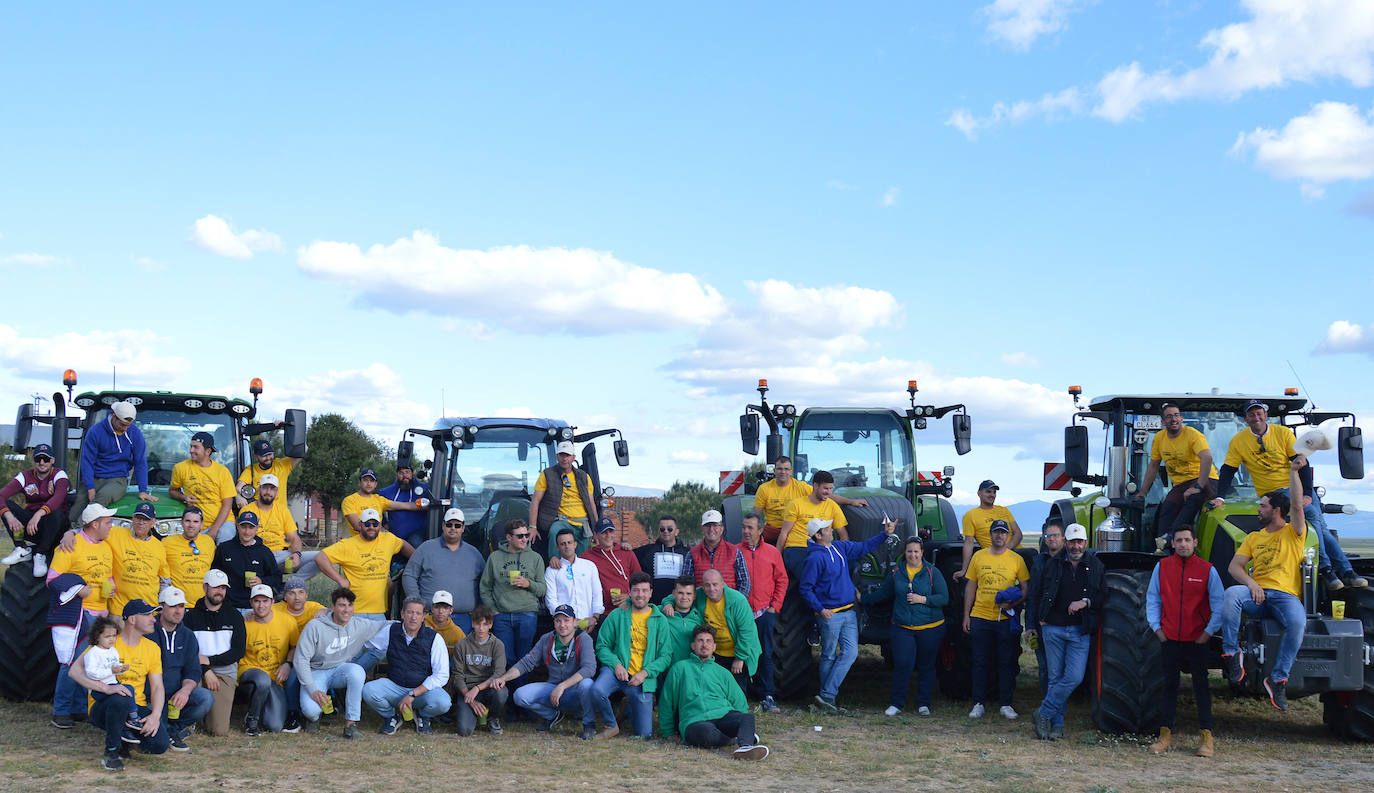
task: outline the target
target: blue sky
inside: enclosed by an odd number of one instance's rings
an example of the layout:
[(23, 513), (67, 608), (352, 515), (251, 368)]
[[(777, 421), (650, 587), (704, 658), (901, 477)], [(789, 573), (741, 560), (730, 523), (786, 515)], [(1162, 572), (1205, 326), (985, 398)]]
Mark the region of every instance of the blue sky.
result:
[[(97, 388), (117, 363), (121, 385), (244, 393), (249, 377), (264, 377), (267, 409), (340, 410), (386, 440), (440, 415), (516, 413), (624, 429), (635, 458), (613, 481), (652, 488), (741, 466), (735, 420), (757, 377), (769, 378), (781, 402), (904, 405), (906, 379), (920, 379), (924, 402), (970, 404), (976, 451), (956, 460), (945, 421), (922, 437), (920, 467), (956, 464), (960, 500), (986, 475), (1004, 484), (1004, 500), (1042, 499), (1040, 461), (1058, 459), (1071, 383), (1091, 394), (1138, 391), (1280, 391), (1299, 375), (1322, 408), (1356, 410), (1374, 428), (1374, 267), (1374, 6), (1335, 2), (1122, 3), (1004, 0), (988, 3), (705, 5), (666, 10), (641, 4), (412, 6), (238, 4), (232, 8), (70, 6), (9, 12), (0, 40), (0, 267), (11, 297), (0, 323), (0, 405), (51, 392), (69, 365)], [(1319, 457), (1319, 476), (1336, 496), (1374, 510), (1374, 485), (1337, 479), (1332, 459)]]

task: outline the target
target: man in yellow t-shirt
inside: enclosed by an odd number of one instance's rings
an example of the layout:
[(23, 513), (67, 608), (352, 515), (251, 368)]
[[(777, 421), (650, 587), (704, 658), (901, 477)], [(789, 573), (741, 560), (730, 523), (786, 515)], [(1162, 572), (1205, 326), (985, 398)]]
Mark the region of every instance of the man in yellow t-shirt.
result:
[(251, 508), (259, 517), (258, 537), (273, 553), (275, 559), (286, 574), (298, 574), (307, 581), (319, 572), (315, 560), (317, 551), (305, 551), (294, 518), (288, 506), (281, 497), (275, 474), (264, 474), (260, 479)]
[[(811, 485), (793, 477), (793, 465), (790, 457), (784, 455), (774, 461), (773, 478), (759, 486), (754, 497), (754, 511), (762, 515), (762, 540), (775, 545), (785, 520), (785, 513), (788, 506), (794, 501), (811, 495), (813, 489)], [(830, 500), (842, 506), (848, 505), (867, 506), (866, 499), (853, 500), (834, 494), (832, 489)], [(810, 519), (802, 521), (803, 528)]]
[(225, 466), (211, 459), (215, 451), (214, 438), (209, 432), (200, 431), (194, 434), (189, 447), (189, 458), (178, 463), (173, 467), (169, 493), (172, 498), (189, 506), (197, 506), (209, 520), (209, 525), (204, 528), (218, 542), (226, 542), (235, 535), (232, 521), (225, 523), (230, 515), (235, 490), (231, 474)]
[[(1286, 686), (1291, 666), (1302, 643), (1306, 624), (1306, 614), (1300, 595), (1302, 561), (1307, 543), (1305, 517), (1285, 493), (1274, 490), (1261, 497), (1258, 509), (1261, 529), (1248, 534), (1229, 565), (1228, 572), (1238, 583), (1226, 589), (1221, 628), (1222, 637), (1223, 667), (1230, 682), (1238, 684), (1247, 676), (1237, 634), (1243, 613), (1256, 618), (1274, 617), (1284, 628), (1272, 670), (1263, 683), (1273, 705), (1280, 710), (1287, 710)], [(1299, 472), (1306, 464), (1305, 456), (1297, 454), (1289, 465), (1289, 492), (1299, 492)]]
[(272, 607), (279, 616), (284, 616), (296, 622), (298, 630), (303, 630), (306, 624), (323, 610), (327, 611), (322, 604), (309, 600), (306, 580), (302, 576), (294, 575), (283, 579), (282, 601)]
[[(1020, 643), (1020, 632), (1008, 611), (1016, 612), (1024, 601), (1029, 572), (1023, 558), (1009, 546), (1010, 526), (1004, 520), (995, 520), (989, 528), (990, 546), (976, 552), (970, 562), (966, 577), (963, 631), (971, 636), (972, 652), (972, 697), (974, 705), (969, 718), (981, 718), (985, 711), (988, 668), (995, 656), (999, 676), (998, 683), (1001, 714), (1008, 719), (1016, 719), (1018, 715), (1012, 705)], [(996, 600), (998, 593), (1013, 587), (1020, 587), (1019, 597), (999, 605)]]
[[(250, 736), (260, 735), (263, 729), (272, 732), (282, 731), (289, 723), (288, 714), (294, 715), (299, 709), (299, 683), (294, 671), (292, 660), (300, 629), (292, 617), (279, 615), (273, 608), (273, 593), (271, 587), (259, 583), (250, 592), (251, 614), (245, 621), (245, 651), (238, 665), (238, 691), (248, 691), (250, 702), (245, 720), (245, 733)], [(293, 725), (299, 730), (300, 723), (297, 717)]]
[[(339, 541), (320, 551), (317, 560), (320, 571), (343, 588), (352, 589), (356, 595), (354, 617), (384, 622), (388, 595), (392, 585), (389, 574), (392, 556), (398, 553), (408, 559), (414, 550), (410, 545), (389, 532), (381, 532), (381, 517), (377, 510), (369, 508), (362, 510), (359, 534)], [(343, 575), (333, 569), (336, 564), (342, 569)]]
[(993, 480), (982, 480), (978, 489), (979, 505), (966, 511), (962, 519), (962, 527), (963, 543), (961, 568), (952, 575), (953, 580), (958, 581), (966, 576), (972, 556), (977, 549), (987, 549), (991, 547), (990, 526), (997, 521), (1003, 521), (1010, 529), (1008, 548), (1018, 548), (1023, 535), (1010, 509), (995, 504), (999, 488)]
[[(262, 477), (269, 474), (275, 476), (280, 493), (286, 493), (289, 477), (303, 458), (277, 458), (270, 442), (263, 438), (253, 443), (252, 452), (256, 462), (244, 468), (237, 477), (238, 493), (235, 498), (236, 507), (243, 508), (251, 499), (243, 496), (244, 484), (256, 489)], [(275, 426), (281, 427), (284, 422), (278, 421)]]
[(1139, 493), (1143, 498), (1147, 496), (1157, 476), (1162, 463), (1167, 471), (1171, 488), (1159, 505), (1156, 523), (1158, 536), (1170, 536), (1179, 525), (1192, 524), (1204, 501), (1216, 495), (1216, 474), (1209, 445), (1204, 435), (1196, 429), (1184, 425), (1180, 407), (1171, 403), (1165, 403), (1161, 410), (1163, 429), (1155, 433), (1151, 446), (1150, 460)]
[(152, 503), (140, 502), (131, 520), (132, 528), (112, 527), (106, 542), (111, 548), (115, 591), (109, 606), (111, 613), (122, 613), (125, 605), (135, 598), (150, 603), (156, 603), (164, 582), (170, 582), (170, 570), (166, 555), (167, 547), (152, 536), (155, 513)]
[[(785, 567), (790, 577), (798, 580), (807, 552), (807, 527), (812, 520), (831, 521), (830, 525), (836, 537), (841, 540), (848, 540), (847, 520), (833, 496), (834, 478), (828, 471), (818, 470), (813, 474), (810, 494), (790, 502), (785, 509), (776, 545), (782, 554)], [(868, 503), (863, 500), (847, 502), (865, 507)]]
[(362, 512), (368, 509), (374, 510), (383, 518), (389, 510), (425, 510), (414, 502), (399, 502), (390, 500), (376, 492), (378, 484), (377, 474), (374, 469), (366, 468), (359, 474), (359, 492), (344, 497), (340, 510), (351, 531), (351, 536), (358, 535)]
[[(140, 599), (133, 599), (123, 609), (124, 624), (114, 646), (127, 669), (118, 674), (116, 685), (108, 685), (87, 675), (84, 664), (72, 663), (70, 674), (75, 683), (89, 690), (90, 723), (105, 730), (105, 749), (101, 765), (105, 770), (120, 770), (128, 753), (124, 743), (137, 743), (145, 754), (162, 754), (170, 747), (170, 739), (162, 715), (165, 698), (162, 674), (162, 651), (155, 642), (146, 638), (156, 626), (158, 609)], [(138, 720), (130, 722), (130, 704), (125, 686), (133, 688)], [(112, 695), (96, 699), (94, 693)]]
[(165, 537), (163, 544), (172, 585), (185, 592), (195, 592), (202, 585), (205, 573), (211, 566), (215, 551), (215, 544), (209, 536), (202, 533), (203, 515), (199, 507), (189, 506), (181, 517), (181, 533)]
[(86, 713), (86, 705), (79, 697), (79, 687), (66, 672), (73, 661), (78, 642), (96, 616), (106, 613), (108, 598), (102, 586), (106, 584), (113, 585), (111, 548), (106, 539), (111, 529), (111, 518), (116, 510), (91, 502), (82, 511), (77, 519), (83, 527), (70, 551), (58, 546), (48, 572), (50, 587), (61, 574), (78, 575), (84, 584), (75, 596), (81, 598), (81, 613), (78, 619), (67, 625), (54, 624), (51, 628), (51, 640), (59, 665), (53, 699), (52, 725), (60, 729), (70, 729), (73, 725), (73, 716)]
[[(547, 538), (547, 558), (558, 556), (556, 541), (558, 530), (565, 527), (572, 529), (577, 540), (576, 554), (583, 554), (591, 545), (591, 528), (599, 518), (593, 484), (587, 472), (575, 466), (576, 450), (572, 441), (560, 441), (556, 447), (556, 464), (543, 471), (535, 482), (528, 518), (528, 525), (532, 527), (531, 548), (543, 536)], [(557, 500), (547, 496), (551, 484), (559, 494)]]

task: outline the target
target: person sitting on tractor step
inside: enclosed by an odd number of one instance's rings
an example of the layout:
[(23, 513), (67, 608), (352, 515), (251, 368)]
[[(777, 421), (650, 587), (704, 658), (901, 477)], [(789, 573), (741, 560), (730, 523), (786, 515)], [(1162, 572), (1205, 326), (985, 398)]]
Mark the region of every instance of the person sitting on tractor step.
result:
[(480, 581), (486, 562), (479, 549), (463, 540), (466, 527), (465, 516), (461, 509), (454, 507), (445, 512), (441, 535), (425, 541), (417, 546), (406, 566), (402, 576), (405, 593), (431, 603), (436, 592), (443, 591), (452, 595), (452, 620), (466, 632), (471, 628), (469, 614), (478, 603), (477, 596)]
[[(295, 468), (302, 462), (303, 458), (290, 457), (278, 459), (270, 442), (265, 439), (259, 439), (252, 444), (252, 453), (257, 463), (251, 463), (242, 470), (237, 479), (238, 488), (235, 499), (235, 506), (242, 509), (252, 499), (243, 495), (245, 485), (257, 489), (262, 477), (270, 474), (275, 477), (280, 494), (287, 492), (288, 481)], [(275, 424), (280, 429), (285, 423), (278, 420)]]
[(965, 512), (961, 521), (963, 539), (962, 562), (961, 568), (952, 575), (953, 581), (959, 581), (966, 576), (970, 561), (976, 550), (991, 548), (990, 528), (993, 523), (1000, 520), (1010, 528), (1010, 539), (1007, 546), (1014, 549), (1020, 546), (1023, 535), (1010, 510), (995, 503), (999, 487), (993, 480), (982, 480), (978, 489), (979, 505)]
[(79, 698), (78, 686), (67, 672), (79, 645), (96, 617), (107, 613), (109, 600), (114, 588), (111, 546), (106, 542), (115, 510), (92, 502), (79, 515), (83, 526), (71, 551), (58, 548), (46, 576), (51, 606), (47, 622), (51, 629), (51, 640), (58, 663), (52, 709), (52, 727), (70, 730), (76, 717), (84, 717), (87, 707)]
[(773, 641), (777, 615), (782, 608), (789, 581), (780, 553), (775, 546), (764, 540), (759, 515), (747, 514), (742, 519), (742, 542), (739, 549), (749, 567), (750, 581), (749, 604), (753, 611), (760, 647), (758, 670), (754, 680), (762, 709), (770, 714), (781, 711), (774, 700), (774, 682)]
[(380, 631), (389, 628), (374, 621), (353, 619), (356, 594), (346, 587), (339, 587), (330, 594), (330, 612), (308, 622), (302, 631), (297, 645), (294, 666), (300, 681), (300, 705), (306, 732), (318, 732), (321, 714), (334, 712), (335, 702), (330, 693), (342, 687), (344, 696), (344, 739), (354, 739), (360, 736), (357, 724), (361, 717), (362, 694), (367, 672), (355, 660), (367, 653), (366, 644)]
[[(555, 556), (557, 552), (554, 542), (557, 530), (565, 526), (574, 530), (578, 541), (578, 554), (584, 553), (591, 545), (591, 528), (598, 520), (597, 495), (590, 476), (576, 464), (576, 450), (572, 441), (563, 440), (557, 444), (555, 453), (557, 462), (540, 473), (535, 483), (528, 516), (528, 524), (532, 529), (532, 543), (537, 543), (541, 538), (547, 538), (547, 552), (541, 555), (547, 558)], [(556, 497), (548, 495), (551, 487), (558, 493)]]
[(1347, 586), (1354, 588), (1368, 586), (1367, 580), (1355, 573), (1338, 540), (1327, 528), (1320, 498), (1315, 491), (1312, 468), (1308, 465), (1299, 474), (1301, 490), (1295, 484), (1291, 491), (1287, 469), (1294, 454), (1295, 434), (1290, 428), (1281, 424), (1269, 424), (1267, 404), (1259, 400), (1249, 400), (1243, 414), (1250, 431), (1237, 433), (1230, 441), (1217, 486), (1217, 497), (1208, 504), (1213, 507), (1226, 503), (1222, 497), (1229, 494), (1234, 476), (1240, 465), (1245, 465), (1254, 485), (1256, 494), (1279, 492), (1293, 499), (1292, 492), (1301, 492), (1301, 497), (1295, 500), (1302, 506), (1305, 524), (1317, 530), (1318, 571), (1328, 591), (1337, 591)]
[(413, 719), (418, 734), (433, 733), (431, 719), (448, 712), (453, 704), (446, 688), (450, 673), (448, 648), (439, 634), (424, 624), (425, 606), (419, 598), (411, 597), (402, 602), (401, 620), (379, 630), (369, 643), (384, 653), (388, 663), (386, 676), (369, 681), (363, 686), (363, 699), (384, 720), (379, 731), (382, 735), (394, 735), (403, 720)]
[(284, 500), (279, 498), (281, 491), (275, 474), (265, 474), (258, 481), (254, 500), (246, 508), (259, 516), (259, 526), (257, 536), (272, 553), (279, 567), (287, 574), (297, 574), (308, 580), (320, 571), (315, 561), (318, 551), (305, 551), (295, 520)]
[(298, 713), (300, 694), (299, 678), (294, 669), (293, 653), (299, 640), (300, 629), (295, 621), (273, 610), (273, 588), (264, 584), (253, 585), (250, 595), (251, 610), (245, 621), (245, 653), (238, 666), (238, 688), (248, 693), (249, 703), (244, 724), (244, 732), (250, 736), (259, 736), (264, 729), (269, 732), (285, 731), (288, 724), (297, 732), (300, 728)]
[(746, 596), (750, 595), (751, 587), (748, 565), (737, 545), (723, 540), (724, 529), (723, 516), (719, 511), (712, 509), (702, 514), (701, 521), (702, 541), (690, 549), (693, 572), (700, 586), (706, 571), (713, 570), (720, 572), (727, 586)]
[(556, 568), (550, 566), (544, 571), (545, 588), (544, 601), (550, 613), (560, 604), (566, 603), (572, 606), (581, 628), (588, 631), (599, 622), (606, 610), (598, 566), (589, 559), (581, 558), (576, 555), (577, 541), (575, 531), (567, 527), (558, 529), (555, 540), (558, 549), (560, 566)]
[(214, 695), (201, 685), (200, 648), (194, 633), (183, 624), (187, 605), (185, 594), (179, 587), (170, 586), (163, 589), (159, 596), (160, 613), (150, 638), (160, 647), (162, 654), (163, 684), (166, 700), (163, 716), (167, 724), (171, 749), (175, 751), (190, 751), (185, 741), (197, 723), (209, 713), (214, 701)]
[(648, 574), (641, 571), (630, 576), (629, 608), (616, 609), (607, 616), (597, 635), (596, 654), (601, 666), (593, 687), (593, 701), (605, 727), (597, 736), (597, 740), (613, 737), (620, 732), (610, 698), (616, 691), (625, 694), (634, 733), (639, 738), (651, 738), (653, 733), (653, 703), (660, 676), (667, 671), (672, 657), (670, 643), (673, 637), (669, 622), (651, 603), (652, 581)]
[(666, 677), (659, 702), (658, 729), (662, 737), (680, 740), (687, 745), (708, 748), (735, 745), (733, 758), (743, 760), (762, 760), (770, 754), (769, 747), (760, 744), (753, 715), (748, 712), (747, 700), (728, 672), (713, 660), (716, 650), (712, 629), (706, 625), (696, 625), (691, 636), (692, 655), (673, 664)]
[[(755, 508), (761, 510), (763, 523), (762, 528), (763, 541), (776, 547), (785, 521), (786, 508), (795, 500), (806, 498), (812, 494), (813, 486), (793, 477), (793, 464), (791, 458), (784, 455), (773, 462), (773, 478), (759, 485), (754, 500)], [(851, 499), (831, 493), (830, 499), (841, 506), (867, 506), (866, 499)]]
[[(776, 544), (782, 555), (788, 575), (799, 579), (802, 566), (807, 558), (807, 547), (809, 540), (808, 527), (812, 520), (831, 520), (834, 536), (841, 540), (848, 541), (847, 521), (834, 494), (835, 480), (829, 471), (819, 470), (813, 473), (811, 493), (802, 498), (795, 499), (788, 504), (783, 513), (783, 521)], [(863, 499), (852, 500), (844, 499), (847, 505), (867, 507), (867, 501)]]
[(76, 498), (69, 512), (73, 531), (81, 531), (84, 526), (81, 517), (87, 505), (93, 503), (109, 508), (126, 495), (132, 471), (137, 486), (139, 501), (158, 502), (158, 498), (149, 492), (145, 440), (135, 423), (136, 407), (127, 401), (113, 403), (106, 418), (86, 431), (81, 442), (79, 465), (80, 487), (76, 488)]
[(834, 529), (831, 520), (813, 519), (807, 524), (807, 533), (812, 539), (807, 548), (807, 556), (799, 578), (799, 592), (816, 616), (821, 636), (820, 669), (820, 690), (814, 700), (824, 710), (834, 713), (843, 712), (836, 703), (838, 691), (858, 654), (858, 614), (854, 607), (856, 594), (849, 567), (850, 563), (876, 550), (896, 531), (896, 521), (889, 519), (883, 524), (883, 532), (861, 542), (834, 540)]
[[(391, 560), (398, 552), (408, 559), (414, 551), (410, 544), (392, 534), (381, 530), (381, 514), (370, 506), (361, 512), (358, 533), (322, 549), (316, 559), (321, 572), (342, 588), (356, 592), (355, 617), (380, 621), (385, 620)], [(334, 569), (335, 563), (342, 571), (342, 575)]]
[(1262, 682), (1272, 704), (1280, 710), (1287, 710), (1286, 684), (1291, 666), (1301, 646), (1306, 626), (1306, 612), (1301, 599), (1301, 569), (1306, 537), (1306, 522), (1302, 509), (1293, 509), (1288, 493), (1300, 491), (1299, 472), (1307, 463), (1300, 453), (1289, 463), (1290, 480), (1287, 492), (1273, 490), (1261, 497), (1258, 509), (1261, 529), (1247, 535), (1232, 559), (1228, 571), (1237, 584), (1226, 589), (1221, 621), (1223, 664), (1227, 677), (1233, 684), (1239, 684), (1246, 674), (1239, 641), (1239, 630), (1242, 614), (1258, 617), (1271, 616), (1285, 628), (1271, 671)]
[(1038, 589), (1036, 610), (1041, 640), (1045, 646), (1049, 673), (1048, 691), (1033, 716), (1036, 737), (1045, 740), (1063, 737), (1067, 699), (1083, 680), (1092, 639), (1100, 616), (1105, 569), (1095, 552), (1087, 548), (1087, 530), (1075, 522), (1064, 529), (1065, 552), (1050, 558), (1045, 564)]
[(636, 548), (634, 552), (642, 570), (651, 574), (653, 582), (652, 602), (659, 603), (671, 593), (677, 579), (683, 575), (692, 573), (690, 549), (679, 538), (679, 530), (675, 516), (665, 514), (658, 518), (657, 540)]
[(1155, 433), (1151, 446), (1150, 461), (1138, 494), (1142, 498), (1147, 497), (1163, 462), (1171, 487), (1159, 505), (1157, 515), (1157, 536), (1168, 538), (1178, 526), (1193, 523), (1204, 502), (1216, 497), (1217, 473), (1213, 466), (1213, 459), (1207, 439), (1199, 430), (1184, 425), (1181, 410), (1176, 404), (1165, 403), (1160, 410), (1163, 428)]
[(203, 514), (198, 507), (191, 506), (185, 508), (180, 520), (181, 532), (167, 536), (162, 540), (168, 564), (171, 585), (185, 592), (200, 592), (205, 573), (211, 568), (216, 547), (212, 537), (203, 533)]
[[(51, 445), (38, 443), (32, 451), (33, 467), (20, 472), (0, 489), (0, 513), (15, 545), (14, 549), (0, 564), (13, 566), (32, 558), (33, 576), (40, 579), (46, 576), (49, 562), (66, 525), (65, 503), (70, 484), (66, 471), (55, 467)], [(22, 493), (22, 502), (15, 499)]]
[(236, 523), (236, 537), (217, 546), (212, 567), (224, 571), (229, 581), (228, 598), (229, 605), (240, 610), (246, 618), (251, 611), (251, 588), (259, 584), (266, 584), (275, 591), (281, 588), (282, 577), (274, 555), (257, 535), (260, 520), (255, 512), (245, 509), (239, 513)]
[(506, 706), (508, 692), (505, 687), (493, 687), (493, 681), (502, 676), (507, 668), (505, 645), (492, 634), (493, 618), (492, 610), (484, 604), (478, 604), (470, 614), (472, 630), (454, 646), (450, 678), (457, 694), (455, 710), (457, 731), (460, 736), (470, 736), (479, 723), (485, 723), (492, 735), (504, 734), (500, 718)]
[(1063, 525), (1056, 518), (1050, 518), (1042, 526), (1042, 549), (1032, 559), (1029, 568), (1030, 575), (1025, 610), (1025, 631), (1027, 642), (1032, 648), (1036, 656), (1042, 700), (1048, 691), (1048, 663), (1043, 641), (1038, 632), (1039, 623), (1036, 612), (1037, 593), (1040, 587), (1040, 580), (1047, 561), (1062, 551), (1064, 547)]
[(894, 568), (882, 581), (881, 585), (861, 598), (864, 604), (890, 602), (892, 606), (890, 645), (893, 662), (893, 675), (889, 705), (884, 714), (890, 717), (901, 713), (905, 705), (911, 674), (918, 669), (917, 703), (919, 716), (930, 716), (937, 658), (945, 632), (944, 608), (949, 602), (948, 588), (942, 574), (931, 565), (924, 563), (924, 549), (919, 537), (907, 538), (904, 550), (905, 564)]
[(201, 431), (193, 434), (189, 447), (189, 457), (173, 466), (169, 494), (172, 499), (201, 508), (204, 515), (213, 516), (205, 529), (219, 544), (231, 540), (234, 533), (234, 523), (227, 523), (236, 492), (233, 477), (225, 466), (211, 458), (216, 450), (214, 437), (209, 432)]
[(1030, 575), (1022, 557), (1008, 546), (1011, 530), (1007, 522), (999, 519), (989, 526), (990, 547), (974, 552), (966, 577), (964, 605), (963, 631), (971, 636), (972, 652), (972, 697), (974, 704), (969, 714), (970, 719), (984, 716), (989, 665), (995, 660), (998, 673), (1000, 712), (1006, 719), (1016, 719), (1018, 715), (1012, 706), (1020, 644), (1019, 633), (1010, 614), (1024, 599), (1024, 594), (1012, 603), (998, 604), (997, 594), (1027, 581)]
[(567, 715), (580, 716), (582, 723), (581, 739), (592, 740), (595, 736), (595, 710), (593, 700), (593, 688), (597, 666), (594, 643), (590, 635), (578, 630), (573, 610), (568, 604), (559, 604), (553, 613), (554, 631), (543, 635), (530, 651), (500, 677), (492, 681), (492, 687), (501, 688), (512, 681), (525, 676), (541, 665), (547, 667), (548, 677), (546, 682), (527, 683), (516, 690), (513, 698), (516, 705), (540, 716), (542, 720), (536, 728), (536, 732), (547, 732)]
[(1146, 596), (1147, 621), (1161, 643), (1160, 666), (1164, 681), (1163, 704), (1159, 739), (1148, 748), (1155, 754), (1164, 754), (1171, 746), (1175, 723), (1180, 672), (1187, 671), (1191, 675), (1202, 740), (1196, 756), (1210, 757), (1215, 753), (1210, 686), (1208, 680), (1208, 643), (1220, 628), (1224, 601), (1224, 589), (1218, 572), (1210, 563), (1196, 555), (1195, 529), (1188, 524), (1175, 527), (1171, 543), (1175, 553), (1161, 560), (1152, 573)]
[(388, 529), (398, 537), (409, 542), (413, 545), (417, 545), (424, 540), (428, 518), (427, 507), (432, 495), (428, 486), (415, 479), (413, 469), (408, 461), (404, 461), (397, 465), (395, 482), (377, 491), (380, 496), (393, 504), (403, 504), (413, 508), (396, 508), (387, 515)]
[(203, 595), (185, 615), (184, 623), (196, 637), (200, 652), (201, 683), (214, 697), (212, 708), (204, 721), (207, 734), (214, 736), (223, 736), (228, 734), (232, 706), (237, 686), (238, 665), (244, 654), (246, 645), (246, 627), (242, 613), (227, 604), (229, 578), (223, 570), (212, 568), (205, 573), (202, 587)]

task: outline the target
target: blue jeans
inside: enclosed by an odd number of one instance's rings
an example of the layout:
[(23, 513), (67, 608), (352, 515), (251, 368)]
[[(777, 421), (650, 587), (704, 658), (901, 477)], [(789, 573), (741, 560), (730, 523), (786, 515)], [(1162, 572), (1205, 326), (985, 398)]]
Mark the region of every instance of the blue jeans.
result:
[(930, 707), (935, 679), (936, 660), (946, 628), (942, 625), (917, 631), (893, 624), (890, 633), (890, 644), (894, 667), (890, 704), (900, 709), (905, 707), (910, 679), (913, 670), (918, 671), (917, 696), (917, 706)]
[(583, 725), (594, 725), (595, 711), (593, 700), (594, 680), (584, 678), (577, 684), (565, 690), (562, 695), (557, 709), (551, 704), (550, 695), (557, 685), (547, 682), (529, 683), (519, 688), (514, 695), (514, 702), (517, 707), (529, 710), (545, 719), (552, 719), (557, 711), (580, 717)]
[(774, 670), (773, 647), (776, 620), (777, 614), (766, 610), (756, 618), (756, 625), (761, 651), (757, 664), (757, 670), (755, 678), (756, 686), (759, 697), (770, 697), (774, 695)]
[[(174, 734), (179, 734), (206, 716), (210, 711), (214, 702), (214, 694), (207, 689), (198, 685), (189, 692), (185, 706), (181, 710), (180, 717), (174, 720), (167, 718), (165, 704), (162, 718), (167, 722), (169, 731)], [(180, 688), (182, 680), (171, 680), (164, 674), (164, 690), (169, 701), (174, 692)]]
[(1225, 589), (1225, 601), (1222, 613), (1222, 643), (1223, 653), (1228, 655), (1236, 653), (1239, 648), (1238, 632), (1242, 614), (1257, 617), (1272, 616), (1284, 627), (1284, 633), (1279, 645), (1271, 676), (1272, 681), (1282, 682), (1287, 680), (1293, 662), (1301, 646), (1306, 626), (1306, 611), (1300, 599), (1288, 593), (1271, 589), (1264, 589), (1265, 599), (1261, 604), (1254, 603), (1248, 588), (1243, 585), (1235, 585)]
[(986, 704), (986, 688), (989, 664), (995, 660), (998, 671), (1000, 705), (1011, 706), (1013, 698), (1015, 681), (1018, 670), (1019, 640), (1021, 634), (1012, 632), (1007, 620), (990, 620), (974, 617), (970, 621), (970, 634), (972, 649), (972, 699), (975, 704)]
[(1063, 728), (1067, 700), (1083, 679), (1087, 663), (1092, 636), (1080, 626), (1042, 625), (1040, 632), (1047, 656), (1049, 683), (1040, 707), (1040, 714), (1056, 728)]
[(603, 666), (597, 676), (593, 688), (593, 702), (606, 727), (617, 727), (614, 709), (610, 702), (610, 696), (618, 690), (625, 693), (633, 728), (636, 736), (643, 738), (651, 737), (653, 726), (652, 714), (654, 697), (652, 693), (644, 691), (642, 685), (634, 686), (616, 679), (613, 667)]
[(831, 618), (816, 617), (821, 634), (820, 675), (820, 696), (828, 702), (834, 702), (839, 689), (858, 654), (858, 628), (856, 608), (850, 608), (833, 614)]
[(356, 664), (346, 662), (334, 668), (314, 670), (311, 685), (301, 685), (299, 698), (302, 716), (311, 721), (317, 721), (322, 713), (320, 705), (313, 700), (312, 694), (317, 691), (328, 693), (333, 689), (343, 687), (345, 691), (344, 718), (348, 721), (355, 722), (361, 720), (361, 698), (366, 675), (362, 668)]
[[(1319, 553), (1318, 568), (1323, 571), (1330, 569), (1340, 575), (1347, 575), (1353, 573), (1353, 569), (1337, 538), (1330, 532), (1325, 519), (1320, 498), (1315, 493), (1312, 497), (1312, 503), (1303, 509), (1305, 520), (1308, 526), (1316, 530), (1318, 539), (1317, 546)], [(1283, 488), (1277, 491), (1289, 495), (1289, 488)]]
[[(90, 722), (106, 732), (105, 744), (106, 751), (114, 751), (121, 747), (121, 736), (130, 713), (129, 697), (121, 695), (111, 695), (92, 704), (89, 714)], [(164, 754), (170, 746), (170, 739), (165, 723), (159, 720), (157, 732), (152, 737), (140, 735), (139, 748), (147, 754)], [(137, 712), (139, 716), (147, 717), (152, 713), (147, 706), (137, 706)]]
[[(536, 612), (502, 612), (494, 616), (492, 634), (504, 644), (508, 666), (513, 666), (529, 652), (536, 639), (537, 617)], [(509, 683), (512, 690), (522, 687), (529, 678), (526, 674)], [(513, 699), (515, 706), (522, 707), (517, 699)], [(511, 714), (512, 718), (519, 714)]]
[(1046, 695), (1048, 691), (1049, 680), (1048, 661), (1045, 650), (1043, 636), (1040, 639), (1039, 645), (1034, 651), (1037, 662), (1037, 667), (1041, 694), (1043, 699)]
[[(363, 687), (363, 697), (367, 704), (384, 719), (389, 719), (397, 715), (396, 707), (411, 689), (400, 685), (388, 678), (379, 678), (368, 682)], [(450, 695), (442, 688), (427, 691), (413, 700), (413, 708), (417, 716), (431, 718), (447, 712), (452, 706)]]
[[(57, 677), (55, 682), (52, 711), (54, 715), (77, 715), (87, 712), (86, 691), (69, 677), (70, 664), (59, 664)], [(81, 625), (77, 635), (82, 637), (77, 643), (73, 656), (73, 660), (80, 657), (86, 644), (85, 638), (96, 616), (83, 610)]]

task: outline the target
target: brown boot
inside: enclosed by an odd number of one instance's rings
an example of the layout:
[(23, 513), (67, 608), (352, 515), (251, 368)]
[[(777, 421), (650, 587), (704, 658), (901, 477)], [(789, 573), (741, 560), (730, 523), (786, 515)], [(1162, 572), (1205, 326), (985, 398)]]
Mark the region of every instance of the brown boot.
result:
[(1156, 754), (1164, 754), (1170, 749), (1172, 741), (1171, 729), (1166, 727), (1161, 727), (1158, 740), (1149, 747), (1149, 751)]
[(1196, 753), (1197, 757), (1213, 757), (1215, 747), (1213, 735), (1211, 730), (1203, 729), (1201, 732), (1201, 743)]

